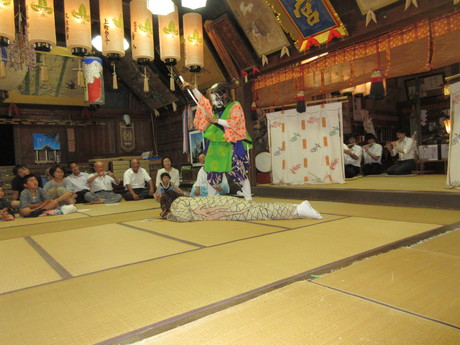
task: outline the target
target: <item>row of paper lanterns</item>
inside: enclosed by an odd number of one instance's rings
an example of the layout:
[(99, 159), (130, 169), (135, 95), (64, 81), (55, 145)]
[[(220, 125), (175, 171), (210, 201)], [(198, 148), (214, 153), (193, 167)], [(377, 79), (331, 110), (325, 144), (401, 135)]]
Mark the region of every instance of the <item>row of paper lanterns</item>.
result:
[[(140, 63), (146, 63), (154, 59), (154, 33), (151, 8), (155, 4), (169, 4), (170, 13), (158, 16), (159, 30), (160, 57), (166, 64), (173, 65), (181, 58), (178, 8), (169, 0), (131, 0), (130, 5), (132, 57)], [(90, 5), (89, 0), (64, 0), (66, 46), (74, 55), (83, 56), (92, 50), (91, 23)], [(56, 45), (55, 20), (53, 0), (44, 1), (25, 0), (26, 8), (29, 42), (34, 44), (36, 50), (49, 51)], [(124, 29), (122, 0), (99, 0), (100, 22), (100, 28), (102, 39), (102, 54), (109, 58), (118, 58), (125, 55), (124, 44)], [(203, 51), (203, 35), (201, 14), (196, 13), (188, 13), (183, 15), (185, 50), (185, 66), (195, 71), (199, 71), (204, 64)], [(6, 1), (0, 0), (0, 37), (2, 45), (7, 45), (8, 41), (15, 41), (15, 27), (14, 0)]]

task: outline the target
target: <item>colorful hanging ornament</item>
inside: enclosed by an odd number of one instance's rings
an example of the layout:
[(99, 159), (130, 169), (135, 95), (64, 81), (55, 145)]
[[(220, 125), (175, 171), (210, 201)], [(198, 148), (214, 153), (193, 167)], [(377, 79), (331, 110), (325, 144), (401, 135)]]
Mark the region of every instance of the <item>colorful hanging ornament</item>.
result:
[(329, 31), (329, 33), (328, 38), (326, 42), (327, 44), (331, 42), (334, 38), (341, 38), (344, 36), (336, 29), (334, 28)]
[(246, 84), (248, 81), (248, 73), (246, 71), (242, 70), (241, 73), (242, 77), (243, 75), (244, 81)]
[(306, 110), (305, 95), (303, 90), (302, 90), (298, 92), (296, 96), (296, 109), (298, 113), (304, 113)]
[(316, 45), (317, 46), (320, 44), (318, 40), (316, 40), (313, 36), (309, 36), (302, 44), (300, 51), (302, 51), (310, 49), (311, 47)]
[(375, 22), (377, 25), (377, 21), (375, 13), (370, 9), (369, 9), (366, 15), (366, 27), (367, 27), (371, 20)]
[(86, 104), (95, 105), (100, 105), (105, 103), (104, 83), (103, 76), (103, 68), (102, 59), (98, 57), (92, 56), (87, 56), (82, 59), (83, 72), (84, 74), (85, 89), (84, 96), (85, 96), (84, 101)]
[(380, 64), (380, 56), (379, 45), (378, 40), (376, 44), (377, 63), (377, 67), (372, 71), (371, 76), (371, 83), (370, 90), (369, 94), (370, 98), (377, 99), (381, 99), (385, 97), (386, 92), (385, 88), (383, 75), (382, 70), (382, 68)]

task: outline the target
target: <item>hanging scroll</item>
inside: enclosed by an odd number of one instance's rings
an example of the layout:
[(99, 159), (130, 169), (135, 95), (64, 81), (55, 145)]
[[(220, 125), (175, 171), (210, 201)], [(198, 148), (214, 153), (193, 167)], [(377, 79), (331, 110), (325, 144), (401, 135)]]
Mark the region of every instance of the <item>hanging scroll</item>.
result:
[(267, 2), (275, 13), (282, 27), (293, 39), (298, 50), (302, 51), (306, 49), (306, 45), (309, 37), (313, 37), (320, 45), (329, 41), (331, 33), (335, 37), (343, 37), (348, 35), (344, 26), (331, 4), (329, 0), (267, 0)]

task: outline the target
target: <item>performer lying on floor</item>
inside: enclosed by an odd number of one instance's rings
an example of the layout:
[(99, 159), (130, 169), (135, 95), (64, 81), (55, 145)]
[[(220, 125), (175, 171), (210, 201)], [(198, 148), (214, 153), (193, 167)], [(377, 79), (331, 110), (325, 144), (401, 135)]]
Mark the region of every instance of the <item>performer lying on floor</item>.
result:
[(304, 201), (299, 205), (278, 202), (270, 203), (259, 203), (229, 196), (220, 196), (197, 198), (185, 197), (173, 191), (166, 191), (161, 197), (160, 202), (162, 211), (161, 217), (171, 221), (182, 222), (210, 220), (229, 220), (236, 221), (288, 219), (305, 218), (322, 219), (322, 216), (316, 210), (312, 208), (308, 201)]

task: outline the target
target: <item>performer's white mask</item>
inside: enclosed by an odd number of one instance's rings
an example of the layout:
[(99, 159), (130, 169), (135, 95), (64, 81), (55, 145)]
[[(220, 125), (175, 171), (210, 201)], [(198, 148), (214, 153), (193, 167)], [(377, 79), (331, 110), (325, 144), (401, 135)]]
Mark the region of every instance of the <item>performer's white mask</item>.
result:
[(215, 93), (211, 93), (210, 96), (211, 101), (213, 106), (217, 108), (225, 107), (224, 106), (223, 97)]

